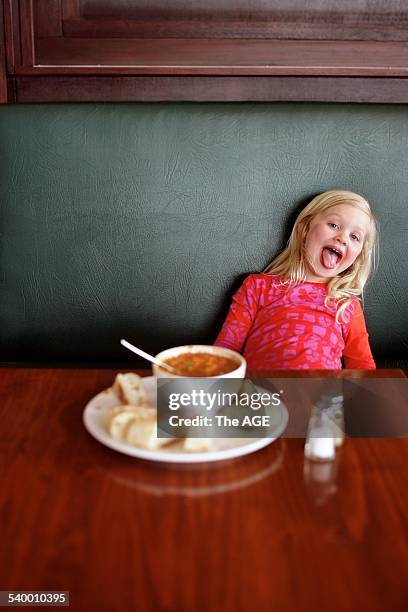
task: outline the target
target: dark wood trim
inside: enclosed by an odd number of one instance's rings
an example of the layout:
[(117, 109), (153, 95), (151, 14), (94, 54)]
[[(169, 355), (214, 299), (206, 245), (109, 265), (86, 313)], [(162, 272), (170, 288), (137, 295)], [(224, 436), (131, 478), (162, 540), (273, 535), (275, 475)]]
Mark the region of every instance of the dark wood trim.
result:
[(371, 16), (352, 13), (337, 14), (321, 12), (312, 19), (303, 13), (269, 14), (263, 18), (254, 18), (244, 19), (231, 15), (198, 16), (194, 14), (190, 19), (178, 14), (163, 18), (163, 15), (148, 15), (144, 11), (138, 19), (82, 19), (79, 14), (74, 18), (64, 18), (63, 26), (64, 36), (90, 38), (135, 37), (141, 38), (164, 37), (187, 38), (237, 38), (343, 40), (404, 41), (408, 41), (408, 16), (379, 15)]
[(51, 38), (38, 40), (36, 52), (37, 64), (33, 69), (27, 62), (15, 72), (21, 75), (38, 74), (172, 74), (195, 75), (268, 75), (305, 76), (353, 76), (408, 77), (408, 44), (391, 42), (356, 41), (352, 42), (339, 41), (251, 40), (223, 39), (79, 39)]
[(6, 69), (6, 57), (5, 34), (4, 28), (3, 9), (3, 2), (0, 1), (0, 105), (8, 102), (7, 80)]
[(20, 0), (20, 17), (21, 39), (22, 66), (33, 66), (35, 63), (34, 32), (33, 0)]
[(15, 65), (21, 65), (20, 27), (19, 24), (19, 15), (18, 0), (4, 0), (4, 23), (6, 47), (6, 54), (7, 70), (8, 74), (14, 74)]
[(162, 101), (296, 101), (390, 103), (408, 103), (408, 79), (388, 78), (314, 77), (305, 77), (225, 76), (221, 77), (207, 76), (123, 76), (113, 77), (79, 76), (75, 77), (63, 76), (18, 76), (16, 80), (16, 94), (18, 102), (143, 101), (147, 102)]

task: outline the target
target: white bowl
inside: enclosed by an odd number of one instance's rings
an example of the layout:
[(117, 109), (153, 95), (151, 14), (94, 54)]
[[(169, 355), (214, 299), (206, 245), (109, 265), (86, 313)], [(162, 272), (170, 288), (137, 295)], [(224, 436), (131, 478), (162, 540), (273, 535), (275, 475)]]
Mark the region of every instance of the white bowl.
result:
[[(156, 358), (162, 361), (179, 355), (185, 353), (207, 353), (233, 359), (239, 363), (236, 369), (230, 372), (218, 376), (210, 377), (201, 377), (204, 378), (244, 378), (245, 376), (247, 364), (245, 358), (237, 352), (226, 348), (209, 345), (186, 345), (168, 349), (163, 351), (156, 355)], [(186, 377), (173, 374), (154, 364), (152, 365), (154, 377), (161, 378), (188, 378)]]
[[(164, 397), (170, 393), (188, 394), (192, 395), (195, 392), (215, 392), (215, 387), (230, 393), (238, 393), (242, 384), (242, 380), (245, 376), (246, 370), (246, 360), (238, 353), (229, 349), (208, 345), (186, 345), (165, 350), (156, 355), (157, 360), (165, 360), (186, 353), (207, 353), (233, 359), (239, 364), (235, 370), (218, 376), (198, 377), (188, 377), (173, 374), (153, 364), (153, 373), (157, 380), (158, 407), (163, 397), (160, 393), (164, 393)], [(199, 405), (195, 404), (180, 408), (184, 416), (193, 417), (197, 415), (206, 416), (208, 415), (206, 404)], [(212, 409), (215, 414), (223, 405), (222, 401)], [(216, 383), (217, 378), (224, 379), (230, 379), (229, 383)], [(163, 423), (167, 423), (167, 418), (165, 418)], [(212, 437), (207, 432), (206, 437)], [(167, 399), (165, 405), (167, 408), (168, 403)], [(163, 427), (166, 432), (166, 425)], [(170, 385), (171, 389), (167, 386)]]

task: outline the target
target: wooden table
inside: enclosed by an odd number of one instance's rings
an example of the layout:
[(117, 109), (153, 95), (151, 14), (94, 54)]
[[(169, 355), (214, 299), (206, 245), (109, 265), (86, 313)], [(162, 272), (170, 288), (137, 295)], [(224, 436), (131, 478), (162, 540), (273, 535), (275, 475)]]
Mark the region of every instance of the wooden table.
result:
[[(396, 611), (408, 610), (408, 439), (348, 439), (333, 464), (313, 464), (305, 460), (302, 439), (281, 439), (255, 454), (221, 463), (192, 466), (157, 465), (122, 455), (104, 447), (88, 435), (82, 424), (82, 412), (89, 398), (112, 383), (116, 370), (0, 368), (1, 461), (0, 513), (0, 590), (70, 590), (70, 609), (82, 611), (150, 610), (181, 611), (312, 610), (322, 612), (335, 610)], [(388, 370), (369, 374), (373, 376), (403, 377), (402, 371)]]

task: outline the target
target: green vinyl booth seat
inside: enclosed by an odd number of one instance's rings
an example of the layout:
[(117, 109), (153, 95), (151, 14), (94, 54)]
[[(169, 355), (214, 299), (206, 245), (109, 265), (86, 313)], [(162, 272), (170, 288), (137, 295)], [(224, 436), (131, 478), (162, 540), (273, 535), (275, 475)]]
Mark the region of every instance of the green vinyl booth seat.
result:
[(408, 196), (408, 108), (404, 105), (375, 105), (296, 103), (114, 103), (110, 104), (48, 104), (0, 106), (0, 179), (1, 362), (36, 363), (112, 363), (129, 359), (118, 340), (123, 336), (151, 353), (186, 343), (212, 343), (225, 317), (232, 294), (248, 273), (261, 271), (285, 243), (297, 211), (317, 193), (338, 187), (362, 193), (371, 203), (381, 225), (379, 269), (365, 291), (364, 308), (374, 355), (379, 365), (405, 366), (408, 346), (408, 266), (407, 262)]

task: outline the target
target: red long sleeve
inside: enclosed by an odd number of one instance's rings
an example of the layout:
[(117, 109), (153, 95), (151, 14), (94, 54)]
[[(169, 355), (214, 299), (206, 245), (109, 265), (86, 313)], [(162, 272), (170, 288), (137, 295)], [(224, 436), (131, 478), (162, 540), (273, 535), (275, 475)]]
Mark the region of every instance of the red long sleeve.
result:
[(351, 369), (375, 369), (376, 367), (369, 344), (367, 331), (364, 317), (360, 302), (356, 301), (355, 311), (345, 341), (345, 346), (343, 355), (345, 367)]

